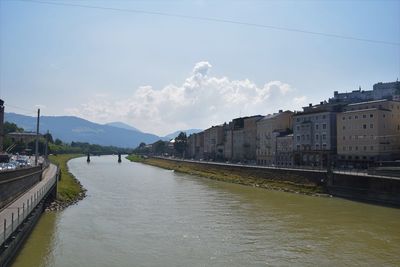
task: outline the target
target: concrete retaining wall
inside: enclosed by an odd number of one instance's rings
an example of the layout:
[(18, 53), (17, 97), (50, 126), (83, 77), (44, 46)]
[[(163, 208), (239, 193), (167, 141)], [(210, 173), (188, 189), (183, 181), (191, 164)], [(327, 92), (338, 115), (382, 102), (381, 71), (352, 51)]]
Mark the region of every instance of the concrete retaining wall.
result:
[(369, 202), (379, 203), (397, 206), (400, 206), (400, 179), (392, 178), (385, 178), (370, 176), (361, 176), (341, 174), (334, 173), (330, 182), (329, 180), (328, 189), (329, 193), (335, 196)]
[(41, 180), (42, 170), (40, 166), (36, 167), (26, 168), (12, 171), (8, 171), (0, 172), (0, 209), (4, 208), (7, 204), (11, 202), (35, 184)]

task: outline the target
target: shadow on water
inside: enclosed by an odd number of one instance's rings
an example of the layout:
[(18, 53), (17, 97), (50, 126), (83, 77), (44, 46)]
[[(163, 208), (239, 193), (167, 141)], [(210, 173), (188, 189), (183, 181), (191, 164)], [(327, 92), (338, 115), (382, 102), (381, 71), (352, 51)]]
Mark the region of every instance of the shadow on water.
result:
[(11, 267), (44, 267), (51, 266), (53, 261), (53, 250), (56, 245), (57, 241), (57, 236), (56, 231), (58, 220), (59, 213), (52, 212), (50, 213), (43, 213), (34, 229), (20, 251), (13, 263)]

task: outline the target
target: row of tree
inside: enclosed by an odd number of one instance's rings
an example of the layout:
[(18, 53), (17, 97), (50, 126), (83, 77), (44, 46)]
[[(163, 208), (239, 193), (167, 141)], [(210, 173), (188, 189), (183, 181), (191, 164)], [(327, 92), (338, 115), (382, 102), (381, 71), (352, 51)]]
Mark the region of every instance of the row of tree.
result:
[[(103, 146), (95, 144), (91, 144), (86, 142), (74, 142), (68, 143), (64, 142), (59, 139), (54, 140), (51, 133), (46, 133), (39, 140), (39, 153), (44, 155), (46, 148), (47, 143), (49, 155), (50, 154), (83, 153), (85, 154), (88, 153), (99, 155), (110, 154), (118, 154), (116, 153), (127, 154), (132, 153), (132, 149), (126, 148), (121, 148), (113, 146)], [(34, 153), (35, 149), (35, 141), (33, 141), (26, 143), (19, 141), (14, 142), (6, 135), (12, 132), (24, 132), (23, 128), (19, 127), (14, 123), (4, 122), (4, 131), (5, 137), (3, 142), (3, 146), (5, 150), (12, 147), (12, 148), (9, 152), (11, 153), (28, 154)]]
[(180, 134), (175, 138), (173, 143), (173, 147), (170, 146), (170, 141), (167, 141), (159, 140), (149, 146), (142, 142), (133, 152), (133, 153), (137, 154), (148, 155), (152, 154), (159, 155), (163, 155), (167, 154), (172, 155), (183, 157), (186, 150), (187, 144), (187, 136), (185, 132), (180, 132)]

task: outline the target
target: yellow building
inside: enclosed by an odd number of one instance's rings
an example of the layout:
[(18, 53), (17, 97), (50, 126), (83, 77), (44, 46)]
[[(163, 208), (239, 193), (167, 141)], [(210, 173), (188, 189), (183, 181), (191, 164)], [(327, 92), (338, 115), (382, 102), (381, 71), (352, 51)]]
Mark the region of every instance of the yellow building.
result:
[(355, 167), (365, 167), (372, 163), (379, 161), (394, 160), (400, 159), (400, 101), (392, 101), (383, 99), (383, 100), (370, 101), (350, 104), (344, 107), (342, 112), (337, 114), (337, 149), (339, 165), (349, 165)]
[(278, 161), (278, 147), (277, 143), (278, 137), (285, 133), (286, 134), (292, 130), (292, 122), (293, 112), (289, 111), (284, 111), (284, 113), (281, 109), (278, 113), (271, 114), (264, 117), (257, 122), (257, 143), (256, 156), (258, 165), (277, 165)]

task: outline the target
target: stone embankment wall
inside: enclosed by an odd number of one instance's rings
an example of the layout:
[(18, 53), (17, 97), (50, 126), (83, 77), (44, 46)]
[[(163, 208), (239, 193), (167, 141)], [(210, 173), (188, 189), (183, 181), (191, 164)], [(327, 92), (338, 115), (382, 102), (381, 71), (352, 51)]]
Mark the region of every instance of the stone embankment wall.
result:
[(182, 163), (203, 165), (210, 168), (216, 168), (227, 172), (232, 171), (235, 173), (242, 173), (252, 177), (267, 179), (271, 180), (288, 181), (300, 184), (313, 184), (320, 187), (326, 192), (334, 196), (355, 200), (380, 204), (400, 207), (400, 179), (396, 177), (384, 177), (376, 175), (343, 174), (341, 173), (329, 173), (325, 171), (317, 170), (284, 169), (276, 168), (269, 168), (243, 165), (243, 166), (221, 164), (210, 162), (191, 162), (169, 159), (169, 161), (183, 162)]
[(329, 181), (328, 188), (329, 193), (335, 196), (351, 199), (359, 200), (368, 202), (372, 202), (396, 206), (400, 206), (400, 179), (387, 177), (385, 178), (377, 176), (361, 176), (335, 173)]
[(34, 167), (21, 169), (10, 171), (6, 171), (0, 172), (0, 209), (4, 208), (7, 204), (11, 202), (16, 198), (29, 189), (35, 184), (40, 181), (42, 174), (42, 170), (40, 166)]

